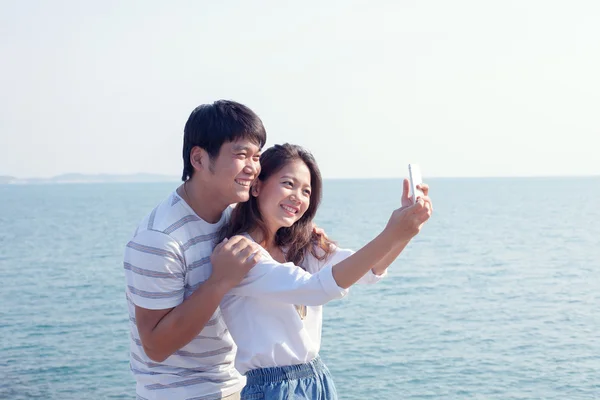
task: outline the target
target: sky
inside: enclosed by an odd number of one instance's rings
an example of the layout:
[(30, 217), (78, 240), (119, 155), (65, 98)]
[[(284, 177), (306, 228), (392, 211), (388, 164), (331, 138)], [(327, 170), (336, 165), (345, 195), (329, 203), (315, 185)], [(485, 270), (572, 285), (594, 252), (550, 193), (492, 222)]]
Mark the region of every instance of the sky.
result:
[(313, 152), (325, 178), (382, 178), (406, 176), (408, 163), (419, 163), (424, 177), (600, 175), (600, 3), (596, 1), (483, 1), (479, 0), (385, 1), (154, 1), (42, 1), (0, 0), (0, 174), (20, 177), (48, 177), (67, 172), (124, 174), (142, 172), (180, 176), (183, 128), (191, 111), (200, 104), (228, 98), (248, 105), (261, 117), (268, 132), (268, 145), (287, 142), (303, 145)]

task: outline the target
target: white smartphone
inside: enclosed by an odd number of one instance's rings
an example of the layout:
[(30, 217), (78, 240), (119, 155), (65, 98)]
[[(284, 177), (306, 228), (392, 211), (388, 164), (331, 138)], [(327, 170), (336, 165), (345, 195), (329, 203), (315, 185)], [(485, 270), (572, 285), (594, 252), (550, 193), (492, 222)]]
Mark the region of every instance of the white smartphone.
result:
[(418, 197), (425, 194), (419, 189), (417, 189), (417, 185), (421, 184), (423, 182), (421, 172), (419, 166), (416, 164), (408, 164), (409, 173), (410, 191), (410, 196), (414, 205)]

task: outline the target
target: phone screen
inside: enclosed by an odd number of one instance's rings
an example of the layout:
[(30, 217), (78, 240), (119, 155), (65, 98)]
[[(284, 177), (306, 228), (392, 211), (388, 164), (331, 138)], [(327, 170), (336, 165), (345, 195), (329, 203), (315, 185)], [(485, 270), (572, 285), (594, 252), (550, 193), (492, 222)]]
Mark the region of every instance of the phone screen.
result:
[(410, 187), (411, 191), (410, 195), (414, 204), (418, 196), (423, 196), (423, 192), (415, 187), (422, 183), (422, 178), (420, 169), (418, 165), (414, 164), (409, 164), (409, 175)]

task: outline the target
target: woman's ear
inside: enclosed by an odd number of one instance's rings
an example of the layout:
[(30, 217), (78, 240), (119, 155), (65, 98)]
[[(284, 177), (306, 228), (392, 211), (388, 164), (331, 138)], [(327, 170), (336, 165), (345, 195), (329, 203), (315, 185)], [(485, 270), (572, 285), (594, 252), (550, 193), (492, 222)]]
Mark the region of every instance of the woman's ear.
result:
[(257, 197), (259, 196), (261, 183), (258, 179), (252, 184), (252, 186), (250, 190), (252, 196)]

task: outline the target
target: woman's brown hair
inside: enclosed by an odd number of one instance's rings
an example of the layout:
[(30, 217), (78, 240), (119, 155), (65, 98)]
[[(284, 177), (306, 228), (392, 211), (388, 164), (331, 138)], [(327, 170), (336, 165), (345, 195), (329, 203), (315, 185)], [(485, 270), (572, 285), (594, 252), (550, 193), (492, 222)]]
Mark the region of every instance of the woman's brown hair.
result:
[[(263, 182), (286, 165), (295, 160), (302, 160), (309, 169), (311, 177), (311, 185), (310, 204), (303, 216), (290, 227), (282, 227), (275, 233), (275, 243), (278, 247), (287, 249), (286, 260), (298, 266), (302, 266), (306, 252), (310, 252), (315, 258), (322, 260), (331, 254), (333, 242), (318, 234), (313, 231), (313, 220), (320, 203), (322, 195), (322, 177), (314, 156), (307, 150), (300, 146), (286, 143), (282, 145), (276, 145), (266, 150), (260, 157), (261, 169), (258, 179)], [(242, 203), (238, 203), (232, 212), (230, 223), (224, 226), (220, 232), (218, 243), (222, 240), (245, 232), (249, 232), (257, 228), (263, 233), (263, 238), (267, 236), (268, 232), (259, 210), (256, 197), (251, 195), (249, 201)]]

